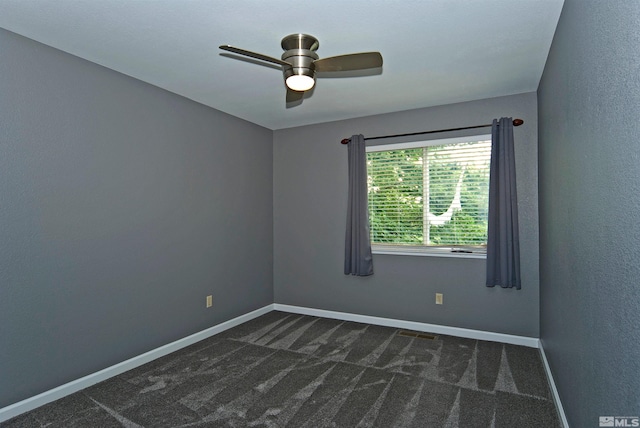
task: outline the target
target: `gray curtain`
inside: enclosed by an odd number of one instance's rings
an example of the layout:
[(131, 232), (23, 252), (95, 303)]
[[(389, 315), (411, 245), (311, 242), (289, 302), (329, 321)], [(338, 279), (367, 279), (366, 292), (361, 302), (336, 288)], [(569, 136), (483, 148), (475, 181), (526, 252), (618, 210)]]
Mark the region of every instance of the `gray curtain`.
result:
[(367, 178), (366, 155), (366, 149), (363, 135), (353, 135), (348, 145), (348, 206), (346, 232), (344, 273), (359, 276), (373, 275), (373, 266), (370, 239), (370, 233), (368, 212)]
[(487, 256), (487, 278), (486, 285), (490, 287), (498, 285), (504, 288), (521, 288), (519, 241), (518, 216), (513, 131), (513, 123), (512, 118), (501, 118), (500, 120), (494, 119), (492, 125), (492, 144), (490, 174), (488, 225)]

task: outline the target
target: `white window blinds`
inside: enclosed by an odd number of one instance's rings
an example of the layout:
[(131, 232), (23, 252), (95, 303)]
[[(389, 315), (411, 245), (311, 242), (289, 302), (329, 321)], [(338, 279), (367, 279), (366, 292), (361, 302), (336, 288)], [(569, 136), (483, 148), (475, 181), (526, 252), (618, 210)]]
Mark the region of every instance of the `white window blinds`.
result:
[(372, 244), (410, 246), (482, 247), (486, 245), (487, 233), (488, 195), (491, 146), (490, 137), (484, 136), (451, 142), (447, 140), (370, 147), (367, 154), (369, 214), (372, 239)]

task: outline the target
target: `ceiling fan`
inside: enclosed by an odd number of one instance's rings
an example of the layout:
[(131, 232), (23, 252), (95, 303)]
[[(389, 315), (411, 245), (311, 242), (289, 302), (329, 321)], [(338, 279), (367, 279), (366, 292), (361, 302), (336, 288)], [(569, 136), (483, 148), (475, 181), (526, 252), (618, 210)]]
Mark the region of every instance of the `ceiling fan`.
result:
[(279, 65), (282, 67), (287, 89), (286, 103), (299, 101), (303, 98), (304, 92), (310, 90), (315, 84), (316, 72), (331, 72), (365, 70), (382, 67), (383, 61), (380, 52), (366, 52), (334, 56), (320, 59), (316, 52), (319, 46), (319, 41), (313, 36), (299, 33), (286, 36), (281, 41), (281, 46), (284, 51), (280, 59), (238, 48), (228, 45), (222, 45), (218, 47), (226, 51)]

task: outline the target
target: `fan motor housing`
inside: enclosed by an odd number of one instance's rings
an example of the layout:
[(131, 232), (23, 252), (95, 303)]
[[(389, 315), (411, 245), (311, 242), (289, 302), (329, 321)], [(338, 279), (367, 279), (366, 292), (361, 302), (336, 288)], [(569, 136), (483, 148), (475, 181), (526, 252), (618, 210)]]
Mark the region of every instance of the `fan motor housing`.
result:
[(315, 68), (314, 61), (319, 58), (317, 54), (311, 50), (305, 49), (291, 49), (282, 54), (281, 59), (291, 64), (292, 66), (283, 68), (283, 72), (285, 79), (293, 75), (306, 75), (315, 79)]
[(319, 46), (319, 42), (315, 37), (305, 34), (300, 33), (288, 35), (281, 40), (281, 46), (285, 51), (281, 57), (282, 60), (291, 64), (291, 67), (283, 67), (283, 72), (285, 80), (289, 77), (295, 75), (305, 75), (315, 79), (315, 68), (314, 61), (319, 58), (315, 51)]

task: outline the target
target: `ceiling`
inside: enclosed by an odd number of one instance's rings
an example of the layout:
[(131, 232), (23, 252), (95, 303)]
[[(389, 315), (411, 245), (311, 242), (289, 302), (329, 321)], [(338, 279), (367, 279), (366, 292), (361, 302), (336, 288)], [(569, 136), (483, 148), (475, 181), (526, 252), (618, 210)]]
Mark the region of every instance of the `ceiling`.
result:
[[(329, 121), (534, 91), (538, 86), (564, 0), (325, 0), (321, 2), (282, 0), (1, 0), (0, 5), (0, 27), (128, 75), (273, 130)], [(360, 77), (318, 78), (316, 86), (299, 105), (287, 107), (282, 73), (271, 65), (224, 53), (217, 46), (226, 44), (280, 58), (282, 37), (293, 33), (307, 33), (319, 38), (319, 58), (357, 52), (380, 51), (385, 61), (380, 73)]]

